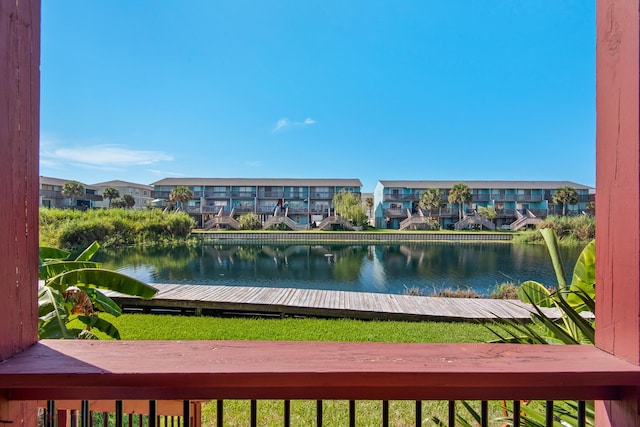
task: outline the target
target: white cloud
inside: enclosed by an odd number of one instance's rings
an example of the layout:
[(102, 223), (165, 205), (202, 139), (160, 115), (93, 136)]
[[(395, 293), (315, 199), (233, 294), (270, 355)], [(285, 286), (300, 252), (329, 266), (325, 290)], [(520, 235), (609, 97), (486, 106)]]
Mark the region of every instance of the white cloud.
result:
[(185, 176), (184, 174), (172, 172), (165, 171), (154, 169), (147, 169), (147, 171), (159, 176), (161, 175), (164, 176), (170, 176), (181, 177)]
[(309, 117), (302, 122), (298, 121), (292, 121), (287, 118), (282, 118), (277, 121), (275, 126), (271, 132), (274, 133), (282, 131), (296, 127), (304, 127), (318, 123), (313, 119)]
[(70, 148), (63, 147), (58, 149), (50, 142), (46, 142), (42, 144), (41, 153), (41, 164), (53, 166), (56, 165), (62, 166), (70, 164), (79, 167), (91, 169), (116, 170), (120, 168), (134, 166), (149, 165), (164, 161), (172, 161), (173, 157), (161, 151), (134, 150), (124, 147), (116, 145), (86, 145)]
[(243, 164), (245, 164), (245, 166), (252, 168), (258, 168), (262, 166), (262, 162), (258, 161), (247, 161)]

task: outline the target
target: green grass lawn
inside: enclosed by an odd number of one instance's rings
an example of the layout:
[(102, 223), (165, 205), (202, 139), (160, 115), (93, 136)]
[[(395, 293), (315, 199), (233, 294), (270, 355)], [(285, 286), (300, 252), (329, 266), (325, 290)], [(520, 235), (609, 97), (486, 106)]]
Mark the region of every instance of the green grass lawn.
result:
[(136, 314), (126, 314), (116, 318), (104, 316), (119, 329), (123, 340), (256, 340), (377, 342), (414, 342), (429, 343), (484, 342), (493, 338), (491, 334), (484, 326), (474, 323), (368, 321), (341, 319), (330, 320), (326, 319), (296, 318), (274, 319), (197, 317)]

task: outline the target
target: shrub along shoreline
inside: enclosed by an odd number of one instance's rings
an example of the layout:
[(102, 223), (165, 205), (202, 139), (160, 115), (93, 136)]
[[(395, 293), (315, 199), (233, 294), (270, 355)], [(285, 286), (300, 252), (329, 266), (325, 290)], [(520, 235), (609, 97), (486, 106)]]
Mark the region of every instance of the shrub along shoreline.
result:
[(195, 225), (193, 220), (187, 213), (181, 212), (164, 213), (159, 210), (131, 210), (118, 208), (106, 209), (94, 209), (85, 211), (66, 209), (40, 208), (39, 222), (40, 232), (40, 245), (60, 248), (66, 250), (73, 251), (84, 248), (96, 240), (103, 247), (125, 246), (139, 244), (156, 244), (161, 243), (184, 242), (188, 239)]
[[(453, 240), (458, 241), (503, 240), (507, 242), (526, 244), (544, 244), (540, 234), (537, 230), (517, 232), (451, 231), (404, 231), (380, 229), (371, 229), (364, 232), (342, 232), (304, 231), (295, 232), (232, 230), (209, 232), (195, 229), (195, 221), (185, 212), (172, 212), (164, 213), (158, 209), (146, 210), (133, 210), (117, 208), (107, 209), (95, 209), (84, 211), (68, 209), (40, 208), (40, 245), (54, 247), (72, 251), (86, 247), (94, 241), (98, 241), (102, 247), (111, 247), (181, 243), (209, 238), (227, 240), (241, 239), (256, 240), (282, 240), (282, 235), (297, 241), (310, 241), (334, 239), (349, 241), (404, 241)], [(595, 237), (595, 218), (584, 216), (564, 217), (550, 216), (537, 227), (554, 229), (561, 245), (576, 245), (585, 244)]]

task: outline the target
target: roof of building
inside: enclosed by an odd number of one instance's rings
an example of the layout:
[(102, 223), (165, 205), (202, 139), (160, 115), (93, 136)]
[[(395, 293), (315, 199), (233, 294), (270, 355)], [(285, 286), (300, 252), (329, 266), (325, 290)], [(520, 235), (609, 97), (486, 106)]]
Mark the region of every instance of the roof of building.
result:
[(76, 180), (67, 179), (63, 179), (51, 177), (40, 176), (40, 185), (45, 184), (45, 185), (62, 186), (67, 183), (73, 181), (79, 182), (84, 188), (92, 189), (94, 190), (98, 188), (95, 185), (91, 185), (80, 182)]
[(130, 182), (119, 180), (114, 180), (98, 183), (93, 184), (93, 186), (100, 187), (128, 187), (141, 188), (149, 190), (153, 190), (152, 186), (146, 184), (142, 184)]
[(463, 183), (472, 189), (538, 189), (549, 190), (556, 189), (567, 186), (581, 190), (589, 190), (594, 187), (587, 186), (569, 181), (514, 181), (482, 180), (380, 180), (379, 183), (386, 187), (393, 187), (421, 189), (433, 188), (444, 189), (449, 189), (459, 183)]
[(317, 186), (352, 187), (362, 187), (362, 182), (358, 179), (328, 179), (320, 178), (316, 179), (312, 178), (166, 178), (150, 184), (154, 186), (176, 186), (180, 185), (187, 186), (280, 186)]

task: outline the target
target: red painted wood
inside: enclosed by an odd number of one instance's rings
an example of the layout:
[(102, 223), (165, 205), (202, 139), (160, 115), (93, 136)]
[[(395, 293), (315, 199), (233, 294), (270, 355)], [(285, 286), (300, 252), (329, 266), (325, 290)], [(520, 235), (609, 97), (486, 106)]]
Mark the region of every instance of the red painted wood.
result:
[(38, 1), (0, 1), (0, 183), (0, 252), (0, 293), (3, 299), (0, 326), (0, 360), (9, 357), (37, 340), (36, 304), (38, 225), (37, 219), (38, 203), (39, 78), (40, 24), (40, 5)]
[(46, 340), (41, 342), (0, 365), (0, 388), (16, 399), (223, 399), (231, 398), (316, 399), (574, 399), (617, 398), (621, 387), (640, 384), (640, 368), (589, 346), (529, 346), (494, 344), (417, 344), (221, 341), (150, 341), (128, 342), (103, 341), (99, 342)]
[[(635, 364), (640, 364), (640, 135), (639, 37), (639, 8), (637, 0), (597, 0), (597, 15), (597, 201), (596, 210), (597, 270), (596, 344), (602, 349)], [(625, 390), (624, 400), (599, 403), (596, 409), (598, 426), (625, 426), (640, 425), (637, 387)]]
[[(0, 183), (0, 286), (2, 298), (2, 310), (0, 316), (0, 361), (20, 351), (37, 340), (36, 301), (38, 224), (37, 220), (38, 198), (39, 85), (40, 33), (40, 1), (15, 0), (11, 1), (0, 1)], [(12, 426), (36, 426), (36, 410), (34, 402), (9, 402), (0, 395), (0, 423), (10, 422)]]

